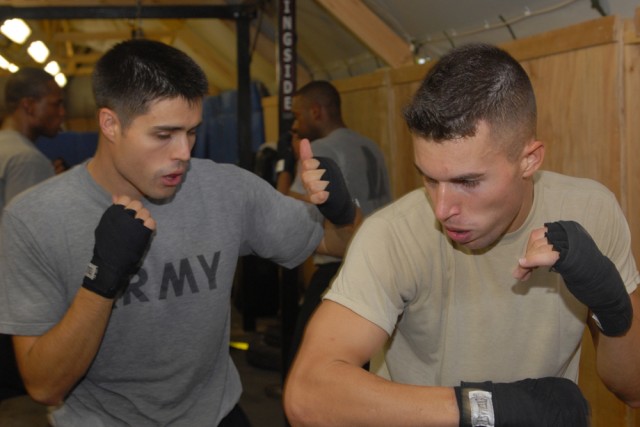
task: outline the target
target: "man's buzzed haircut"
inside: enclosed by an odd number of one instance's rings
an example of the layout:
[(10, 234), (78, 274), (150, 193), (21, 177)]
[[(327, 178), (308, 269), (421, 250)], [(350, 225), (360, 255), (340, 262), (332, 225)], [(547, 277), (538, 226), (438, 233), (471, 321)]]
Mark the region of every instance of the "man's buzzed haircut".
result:
[(9, 77), (5, 86), (5, 105), (8, 113), (13, 113), (18, 107), (20, 100), (24, 98), (30, 98), (39, 99), (45, 96), (49, 91), (48, 83), (56, 81), (52, 75), (40, 68), (25, 67), (20, 69)]
[(336, 120), (341, 118), (341, 100), (339, 92), (337, 90), (330, 82), (322, 80), (313, 81), (305, 85), (301, 88), (297, 90), (294, 96), (299, 96), (312, 103), (315, 103), (325, 108), (331, 119)]
[(119, 43), (101, 57), (97, 63), (93, 75), (93, 91), (97, 107), (113, 109), (125, 128), (134, 119), (147, 111), (150, 103), (158, 100), (180, 98), (192, 103), (200, 101), (208, 92), (207, 78), (199, 65), (185, 53), (164, 43), (143, 39), (134, 39)]
[(510, 158), (517, 156), (524, 144), (534, 138), (536, 133), (536, 103), (533, 88), (528, 76), (522, 66), (504, 50), (485, 44), (469, 44), (452, 50), (440, 59), (427, 74), (408, 106), (403, 110), (404, 117), (411, 133), (436, 142), (474, 136), (479, 121), (484, 120), (489, 124), (493, 136), (504, 146)]

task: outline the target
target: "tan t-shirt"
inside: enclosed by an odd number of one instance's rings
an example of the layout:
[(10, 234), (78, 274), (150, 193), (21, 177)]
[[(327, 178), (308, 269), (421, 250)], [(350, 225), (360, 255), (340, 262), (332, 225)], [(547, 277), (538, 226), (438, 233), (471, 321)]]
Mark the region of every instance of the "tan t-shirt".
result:
[(462, 380), (508, 382), (530, 377), (561, 376), (577, 381), (581, 341), (588, 312), (587, 308), (573, 297), (558, 274), (543, 268), (536, 269), (529, 281), (519, 282), (511, 276), (519, 257), (523, 256), (530, 231), (556, 220), (573, 220), (583, 225), (594, 239), (601, 251), (616, 264), (629, 293), (635, 290), (640, 278), (630, 248), (630, 234), (626, 221), (614, 196), (608, 189), (592, 180), (573, 178), (550, 172), (540, 172), (535, 176), (534, 205), (521, 229), (506, 235), (495, 245), (485, 250), (473, 252), (450, 241), (442, 232), (423, 189), (415, 190), (367, 219), (353, 240), (341, 271), (325, 297), (347, 307), (385, 330), (391, 337), (385, 359), (390, 378), (397, 382), (412, 384), (454, 386)]

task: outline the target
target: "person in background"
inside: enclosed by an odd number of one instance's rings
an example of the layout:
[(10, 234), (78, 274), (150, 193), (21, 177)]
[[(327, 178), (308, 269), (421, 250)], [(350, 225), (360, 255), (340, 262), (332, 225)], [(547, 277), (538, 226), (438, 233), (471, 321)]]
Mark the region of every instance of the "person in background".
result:
[(65, 118), (63, 89), (59, 87), (52, 76), (41, 68), (22, 68), (9, 77), (5, 86), (5, 105), (7, 113), (2, 122), (0, 133), (0, 209), (4, 208), (13, 197), (28, 188), (54, 175), (53, 163), (35, 147), (34, 142), (39, 136), (54, 137), (60, 130)]
[[(342, 172), (348, 192), (361, 209), (365, 217), (391, 201), (389, 177), (384, 156), (378, 145), (368, 138), (346, 127), (342, 116), (341, 97), (336, 88), (329, 81), (312, 81), (295, 92), (292, 102), (292, 112), (294, 116), (291, 132), (292, 150), (296, 160), (299, 156), (301, 139), (310, 140), (313, 156), (331, 159)], [(315, 270), (305, 291), (296, 322), (290, 350), (289, 363), (295, 356), (308, 320), (320, 302), (322, 297), (341, 265), (341, 259), (320, 254), (315, 254), (314, 259)], [(287, 194), (298, 199), (310, 201), (299, 174), (297, 174)]]
[(69, 166), (65, 160), (61, 157), (56, 157), (56, 158), (52, 160), (52, 166), (53, 164), (55, 174), (59, 174), (69, 169)]
[[(5, 105), (6, 113), (0, 131), (0, 218), (4, 208), (16, 195), (54, 175), (54, 170), (49, 159), (36, 148), (34, 141), (41, 136), (54, 137), (60, 130), (65, 118), (63, 90), (59, 87), (52, 76), (42, 69), (25, 67), (8, 77), (5, 87)], [(27, 393), (17, 371), (10, 337), (0, 334), (0, 400)]]
[(203, 70), (184, 52), (159, 42), (137, 39), (117, 43), (98, 60), (92, 78), (99, 128), (99, 140), (95, 156), (14, 199), (3, 215), (0, 233), (0, 332), (12, 335), (18, 365), (27, 390), (35, 400), (51, 406), (50, 421), (53, 426), (245, 426), (250, 423), (238, 403), (243, 388), (229, 352), (231, 292), (238, 257), (252, 253), (289, 267), (299, 264), (316, 250), (341, 255), (360, 217), (357, 209), (347, 218), (331, 213), (352, 202), (325, 195), (322, 209), (280, 194), (265, 180), (237, 166), (190, 158), (208, 84)]
[[(443, 426), (588, 426), (590, 409), (576, 384), (583, 333), (587, 325), (596, 348), (598, 374), (606, 386), (629, 406), (640, 407), (640, 296), (637, 285), (640, 278), (631, 249), (629, 228), (614, 194), (598, 182), (540, 170), (544, 157), (545, 145), (536, 138), (536, 103), (532, 85), (523, 67), (506, 52), (491, 45), (473, 44), (453, 49), (431, 68), (403, 114), (413, 139), (415, 166), (425, 185), (368, 217), (353, 238), (341, 270), (309, 324), (284, 389), (285, 410), (292, 425)], [(385, 347), (386, 373), (379, 375), (362, 370), (360, 366)], [(317, 173), (315, 161), (304, 162), (303, 181)]]

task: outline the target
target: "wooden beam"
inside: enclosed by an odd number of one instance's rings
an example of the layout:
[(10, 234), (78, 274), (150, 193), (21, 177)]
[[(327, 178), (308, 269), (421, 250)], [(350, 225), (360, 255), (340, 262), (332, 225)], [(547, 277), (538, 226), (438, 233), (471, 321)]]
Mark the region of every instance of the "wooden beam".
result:
[(377, 55), (394, 69), (412, 62), (412, 54), (410, 44), (399, 36), (360, 0), (314, 0), (322, 6), (368, 47), (373, 53)]
[[(205, 69), (212, 90), (217, 91), (221, 88), (236, 86), (236, 75), (235, 64), (221, 57), (215, 50), (214, 46), (205, 40), (187, 25), (186, 25), (176, 32), (176, 40), (179, 40), (182, 45), (190, 50), (192, 54), (196, 56), (194, 59)], [(178, 48), (183, 49), (179, 45)]]
[[(54, 42), (85, 42), (88, 40), (125, 40), (131, 38), (131, 31), (114, 31), (88, 32), (71, 31), (67, 32), (61, 32), (52, 35), (51, 40)], [(166, 37), (173, 37), (175, 34), (171, 31), (144, 31), (145, 37), (154, 40)]]
[(501, 44), (500, 47), (507, 51), (519, 61), (529, 60), (554, 53), (556, 54), (597, 45), (607, 44), (616, 42), (622, 35), (621, 31), (623, 24), (622, 19), (616, 16), (607, 16), (551, 31), (532, 36), (521, 40), (516, 40)]
[[(258, 34), (254, 55), (257, 53), (268, 63), (273, 66), (275, 71), (276, 66), (276, 45), (274, 41), (270, 39), (264, 34)], [(297, 63), (297, 75), (299, 83), (306, 83), (312, 80), (308, 70), (301, 65)], [(235, 24), (228, 21), (223, 21), (226, 26), (231, 30), (235, 32)], [(252, 41), (256, 36), (256, 27), (252, 25), (251, 32)]]

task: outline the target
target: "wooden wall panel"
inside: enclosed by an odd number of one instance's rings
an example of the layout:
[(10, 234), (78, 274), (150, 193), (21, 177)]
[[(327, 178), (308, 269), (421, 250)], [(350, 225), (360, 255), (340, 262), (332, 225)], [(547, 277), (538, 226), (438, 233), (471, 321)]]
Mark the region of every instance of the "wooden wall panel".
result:
[[(625, 46), (625, 112), (625, 130), (624, 161), (623, 166), (625, 170), (624, 192), (625, 196), (627, 217), (633, 238), (633, 249), (638, 265), (640, 265), (640, 139), (640, 44), (634, 43)], [(640, 427), (640, 423), (636, 424)]]
[(90, 117), (88, 118), (68, 118), (65, 123), (66, 130), (70, 131), (79, 132), (99, 132), (99, 126), (96, 117)]
[(265, 142), (273, 142), (277, 143), (279, 135), (278, 124), (278, 96), (272, 96), (270, 97), (263, 97), (261, 101), (263, 111), (263, 115), (265, 138)]
[(397, 198), (423, 185), (421, 178), (414, 166), (415, 162), (411, 135), (402, 116), (402, 111), (415, 93), (422, 81), (433, 64), (407, 66), (400, 69), (390, 70), (390, 84), (389, 115), (392, 126), (390, 127), (393, 150), (391, 154), (392, 164), (396, 167), (391, 170), (393, 194)]
[(619, 73), (615, 64), (619, 63), (618, 44), (608, 44), (535, 59), (523, 63), (531, 77), (538, 103), (538, 136), (545, 144), (547, 154), (542, 168), (560, 172), (568, 175), (593, 178), (603, 183), (620, 198), (620, 143), (621, 139)]
[(396, 198), (399, 198), (412, 190), (421, 186), (422, 182), (420, 176), (415, 168), (415, 162), (412, 139), (401, 113), (403, 108), (410, 100), (419, 85), (419, 82), (408, 82), (397, 84), (393, 86), (391, 103), (393, 107), (392, 119), (393, 123), (393, 134), (394, 138), (391, 156), (392, 162), (395, 167), (390, 173), (392, 177), (392, 183), (393, 193)]
[[(633, 239), (632, 248), (637, 264), (640, 265), (640, 166), (640, 102), (640, 13), (640, 9), (636, 9), (636, 20), (629, 24), (633, 30), (625, 41), (624, 54), (624, 92), (625, 96), (624, 111), (625, 129), (623, 152), (623, 161), (622, 166), (624, 170), (623, 193), (625, 197), (625, 210)], [(628, 425), (632, 427), (640, 427), (640, 409), (633, 410), (628, 407), (629, 421)]]

